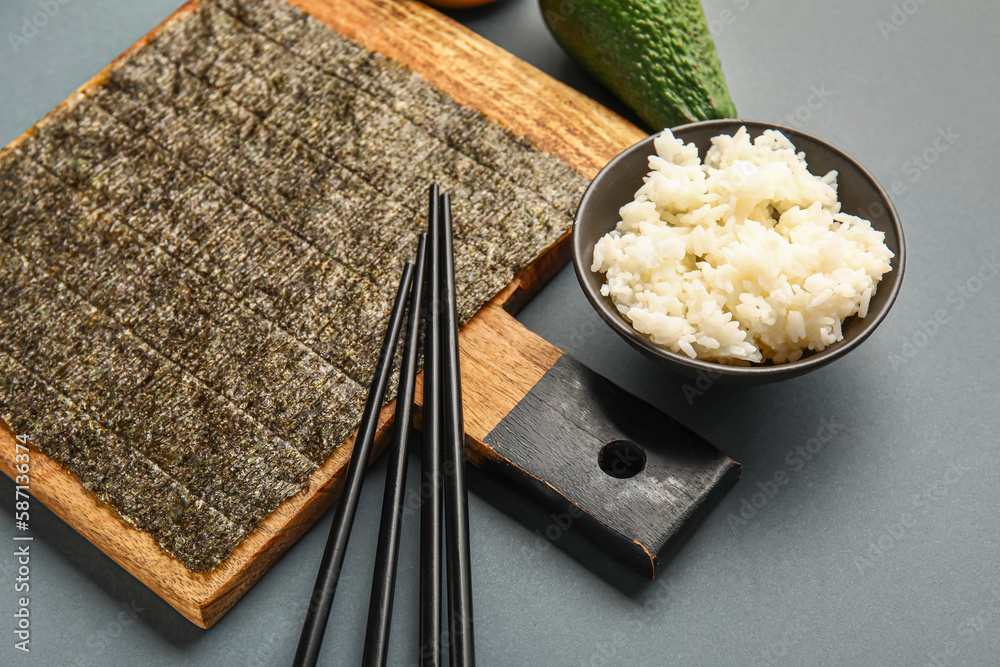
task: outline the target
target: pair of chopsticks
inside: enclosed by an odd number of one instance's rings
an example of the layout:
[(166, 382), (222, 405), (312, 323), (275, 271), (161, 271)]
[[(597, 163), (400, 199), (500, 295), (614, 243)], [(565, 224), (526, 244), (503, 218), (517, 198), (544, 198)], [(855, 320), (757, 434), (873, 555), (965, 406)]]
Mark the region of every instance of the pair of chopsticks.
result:
[(423, 475), (432, 490), (421, 506), (420, 629), (419, 662), (423, 667), (441, 665), (442, 629), (441, 619), (442, 537), (444, 533), (447, 575), (450, 663), (455, 667), (474, 665), (474, 647), (468, 513), (464, 461), (464, 442), (450, 199), (434, 185), (430, 187), (428, 232), (420, 237), (415, 263), (405, 264), (348, 468), (342, 500), (337, 506), (293, 665), (315, 666), (328, 621), (360, 495), (365, 470), (377, 430), (378, 415), (383, 402), (404, 317), (408, 315), (385, 494), (382, 510), (363, 659), (364, 666), (386, 665), (387, 653), (422, 322), (424, 327)]
[(445, 536), (445, 552), (447, 567), (450, 653), (452, 666), (475, 665), (472, 615), (471, 564), (464, 448), (464, 433), (458, 339), (457, 303), (455, 290), (451, 211), (449, 195), (439, 195), (437, 185), (431, 185), (429, 197), (429, 245), (430, 249), (429, 296), (425, 352), (423, 427), (422, 478), (430, 482), (430, 497), (423, 500), (421, 508), (420, 645), (419, 663), (424, 667), (440, 666), (442, 632), (440, 619), (442, 507), (447, 529)]

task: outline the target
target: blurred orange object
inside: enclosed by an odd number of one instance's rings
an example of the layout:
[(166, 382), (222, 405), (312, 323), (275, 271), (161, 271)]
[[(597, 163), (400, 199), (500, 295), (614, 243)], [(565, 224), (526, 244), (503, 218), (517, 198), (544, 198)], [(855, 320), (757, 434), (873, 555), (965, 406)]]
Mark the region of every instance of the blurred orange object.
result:
[(465, 8), (479, 6), (494, 2), (497, 0), (424, 0), (427, 4), (441, 8)]

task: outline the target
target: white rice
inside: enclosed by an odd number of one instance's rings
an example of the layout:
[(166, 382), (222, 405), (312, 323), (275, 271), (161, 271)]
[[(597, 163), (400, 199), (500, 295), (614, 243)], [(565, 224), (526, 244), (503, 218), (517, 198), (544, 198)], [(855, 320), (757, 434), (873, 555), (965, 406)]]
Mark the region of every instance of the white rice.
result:
[(809, 173), (805, 158), (782, 133), (770, 129), (752, 141), (744, 126), (733, 136), (716, 136), (702, 164), (695, 146), (674, 138), (666, 129), (653, 141), (657, 154), (649, 157), (650, 170), (633, 201), (621, 208), (617, 228), (600, 239), (595, 246), (592, 270), (607, 273), (602, 290), (638, 331), (657, 344), (690, 357), (744, 365), (769, 359), (776, 363), (798, 360), (806, 349), (818, 351), (842, 339), (841, 324), (848, 316), (866, 316), (869, 302), (893, 255), (884, 242), (884, 233), (874, 230), (868, 220), (840, 213), (835, 170), (821, 177)]

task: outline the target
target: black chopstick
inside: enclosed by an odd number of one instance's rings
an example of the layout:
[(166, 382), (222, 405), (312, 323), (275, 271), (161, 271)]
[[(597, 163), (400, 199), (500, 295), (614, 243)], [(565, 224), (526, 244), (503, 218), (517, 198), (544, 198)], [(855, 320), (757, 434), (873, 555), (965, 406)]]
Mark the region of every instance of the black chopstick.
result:
[(407, 327), (398, 390), (389, 465), (383, 501), (363, 657), (363, 666), (380, 667), (386, 664), (403, 504), (418, 361), (426, 268), (426, 252), (427, 234), (422, 234), (419, 241), (415, 273), (409, 302)]
[(313, 667), (316, 663), (337, 585), (358, 503), (364, 474), (378, 425), (378, 417), (392, 370), (392, 363), (400, 332), (408, 294), (413, 277), (414, 265), (408, 262), (402, 274), (374, 377), (371, 384), (351, 459), (349, 463), (342, 497), (337, 506), (330, 533), (306, 616), (293, 665)]
[(467, 487), (465, 477), (464, 433), (458, 338), (457, 302), (455, 290), (454, 259), (450, 197), (446, 194), (441, 196), (440, 235), (442, 339), (441, 351), (442, 395), (442, 418), (446, 472), (444, 485), (448, 587), (449, 629), (452, 667), (471, 667), (475, 664)]
[(441, 453), (440, 388), (441, 371), (440, 360), (441, 325), (440, 276), (440, 204), (438, 186), (433, 184), (429, 190), (429, 208), (426, 282), (427, 303), (425, 322), (422, 428), (423, 434), (422, 459), (419, 610), (420, 620), (418, 659), (421, 667), (439, 667), (441, 663), (441, 614), (443, 507), (441, 484)]

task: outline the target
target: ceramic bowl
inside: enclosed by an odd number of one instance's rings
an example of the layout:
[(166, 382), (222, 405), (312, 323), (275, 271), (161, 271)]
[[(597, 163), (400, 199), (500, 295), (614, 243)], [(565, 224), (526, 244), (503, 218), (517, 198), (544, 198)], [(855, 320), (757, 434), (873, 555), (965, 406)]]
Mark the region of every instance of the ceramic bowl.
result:
[(899, 291), (905, 268), (904, 236), (896, 212), (886, 193), (873, 176), (854, 159), (825, 141), (794, 129), (758, 122), (730, 120), (712, 120), (672, 128), (674, 135), (686, 143), (693, 142), (703, 159), (713, 136), (735, 133), (743, 124), (753, 138), (767, 129), (779, 129), (804, 153), (811, 173), (822, 175), (833, 169), (838, 172), (838, 193), (844, 212), (868, 219), (874, 228), (885, 233), (885, 242), (894, 255), (891, 271), (882, 277), (865, 318), (850, 317), (843, 324), (844, 339), (818, 352), (807, 352), (797, 361), (779, 364), (765, 363), (748, 366), (729, 366), (709, 361), (696, 360), (654, 344), (641, 334), (615, 308), (610, 298), (600, 294), (605, 274), (590, 271), (593, 248), (598, 239), (614, 228), (620, 219), (619, 208), (632, 200), (648, 170), (648, 156), (655, 153), (652, 135), (625, 150), (604, 167), (586, 190), (576, 214), (572, 239), (572, 253), (576, 274), (588, 300), (606, 323), (629, 344), (672, 371), (691, 377), (707, 374), (712, 380), (732, 384), (753, 384), (788, 379), (813, 371), (842, 357), (859, 346), (885, 319)]

